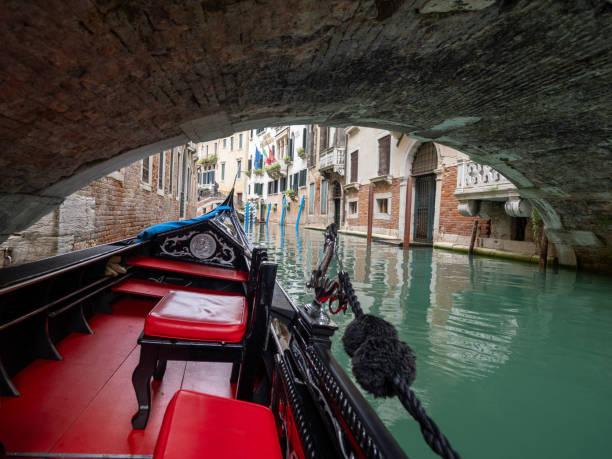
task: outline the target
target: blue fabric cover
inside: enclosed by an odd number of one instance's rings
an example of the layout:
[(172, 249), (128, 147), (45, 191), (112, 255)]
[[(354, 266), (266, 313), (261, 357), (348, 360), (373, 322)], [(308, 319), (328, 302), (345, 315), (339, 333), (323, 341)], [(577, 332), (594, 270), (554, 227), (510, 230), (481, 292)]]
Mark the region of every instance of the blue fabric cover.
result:
[(155, 225), (148, 228), (139, 233), (137, 237), (142, 241), (148, 240), (161, 233), (175, 229), (180, 228), (180, 227), (207, 220), (215, 216), (219, 213), (225, 210), (230, 210), (233, 208), (229, 206), (219, 206), (211, 211), (199, 217), (193, 219), (187, 220), (167, 222)]

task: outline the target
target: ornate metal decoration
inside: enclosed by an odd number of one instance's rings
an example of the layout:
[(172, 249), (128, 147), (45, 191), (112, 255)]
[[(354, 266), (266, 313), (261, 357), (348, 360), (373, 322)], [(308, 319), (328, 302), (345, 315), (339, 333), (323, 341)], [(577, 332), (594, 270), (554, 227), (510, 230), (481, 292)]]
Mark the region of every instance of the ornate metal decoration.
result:
[(214, 238), (210, 234), (204, 233), (200, 233), (192, 237), (190, 241), (189, 248), (191, 252), (196, 258), (203, 259), (207, 259), (214, 255), (217, 248), (217, 244)]
[(197, 233), (196, 231), (192, 231), (185, 234), (180, 234), (173, 237), (167, 237), (161, 242), (159, 247), (162, 254), (174, 257), (191, 257), (191, 252), (189, 251), (189, 247), (185, 242), (189, 240), (193, 235)]
[(159, 245), (160, 255), (163, 255), (175, 258), (184, 258), (199, 262), (227, 267), (234, 267), (234, 262), (237, 257), (237, 250), (224, 236), (213, 231), (189, 231), (164, 238)]

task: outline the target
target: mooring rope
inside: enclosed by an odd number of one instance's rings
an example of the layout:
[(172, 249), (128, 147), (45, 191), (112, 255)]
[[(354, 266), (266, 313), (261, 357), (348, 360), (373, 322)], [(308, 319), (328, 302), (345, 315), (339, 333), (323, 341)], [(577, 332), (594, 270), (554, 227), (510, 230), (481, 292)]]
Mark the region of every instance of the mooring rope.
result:
[(341, 291), (350, 306), (355, 318), (348, 326), (342, 339), (345, 350), (352, 359), (353, 373), (362, 387), (377, 397), (397, 396), (408, 412), (419, 424), (423, 437), (432, 450), (442, 457), (448, 459), (460, 459), (460, 455), (452, 447), (449, 441), (436, 424), (427, 414), (421, 402), (410, 387), (416, 376), (415, 357), (411, 348), (405, 343), (398, 339), (397, 331), (393, 325), (381, 318), (368, 314), (364, 314), (347, 272), (341, 271), (338, 276)]

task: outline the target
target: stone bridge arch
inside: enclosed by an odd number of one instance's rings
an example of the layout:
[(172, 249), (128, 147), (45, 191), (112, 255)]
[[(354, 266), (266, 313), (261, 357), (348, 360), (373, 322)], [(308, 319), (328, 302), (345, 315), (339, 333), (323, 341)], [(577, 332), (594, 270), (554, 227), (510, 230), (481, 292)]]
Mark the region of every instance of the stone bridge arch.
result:
[(455, 148), (481, 163), (490, 165), (513, 182), (543, 215), (551, 241), (575, 248), (580, 264), (609, 269), (612, 252), (612, 167), (609, 131), (612, 108), (609, 90), (612, 78), (612, 4), (608, 2), (473, 0), (457, 1), (347, 0), (272, 0), (268, 3), (192, 0), (174, 4), (160, 0), (128, 2), (96, 0), (87, 2), (4, 2), (0, 19), (1, 60), (0, 75), (0, 238), (23, 228), (59, 204), (63, 198), (90, 181), (138, 159), (188, 141), (204, 141), (246, 129), (279, 124), (317, 123), (337, 126), (360, 125), (386, 129)]

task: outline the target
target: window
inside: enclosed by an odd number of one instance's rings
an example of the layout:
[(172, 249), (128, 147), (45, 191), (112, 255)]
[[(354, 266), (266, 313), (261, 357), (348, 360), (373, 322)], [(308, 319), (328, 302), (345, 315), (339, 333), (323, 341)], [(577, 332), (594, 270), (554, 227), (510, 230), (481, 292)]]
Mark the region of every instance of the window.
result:
[(287, 188), (287, 179), (288, 178), (284, 177), (280, 179), (280, 192), (284, 192)]
[(374, 218), (376, 219), (389, 220), (391, 217), (391, 193), (379, 193), (374, 195)]
[(308, 170), (304, 169), (303, 170), (299, 172), (299, 186), (301, 187), (305, 187), (306, 185), (306, 175), (307, 171)]
[(263, 184), (261, 183), (257, 183), (255, 184), (254, 185), (254, 190), (255, 194), (259, 195), (260, 197), (263, 193)]
[(239, 158), (237, 161), (237, 170), (236, 177), (239, 178), (241, 177), (241, 161)]
[(289, 148), (288, 155), (290, 160), (293, 161), (294, 157), (295, 143), (295, 138), (294, 134), (292, 134), (289, 143)]
[(252, 159), (249, 159), (248, 162), (248, 170), (251, 171), (252, 169)]
[(377, 199), (376, 201), (377, 205), (377, 209), (378, 213), (383, 214), (389, 214), (388, 207), (388, 199)]
[(420, 175), (433, 173), (437, 166), (437, 154), (435, 146), (432, 142), (428, 142), (421, 145), (418, 150), (413, 161), (412, 168), (412, 175)]
[(237, 206), (240, 207), (242, 206), (243, 194), (244, 193), (237, 193)]
[(151, 162), (150, 157), (149, 157), (142, 159), (142, 171), (141, 178), (142, 182), (149, 184), (150, 184), (150, 180), (151, 176), (150, 171), (151, 167)]
[(168, 193), (172, 195), (173, 188), (173, 184), (174, 164), (174, 150), (170, 150), (170, 163), (169, 176), (169, 180)]
[(296, 173), (292, 175), (291, 187), (296, 193), (297, 195), (299, 184), (299, 173)]
[(273, 190), (274, 194), (278, 193), (279, 181), (278, 179), (274, 181)]
[(226, 148), (227, 146), (227, 138), (224, 138), (223, 141), (223, 148)]
[(350, 171), (350, 183), (356, 183), (358, 180), (358, 151), (355, 151), (351, 153)]
[(233, 151), (234, 149), (234, 137), (233, 135), (230, 139), (230, 150)]
[(271, 180), (267, 185), (267, 194), (270, 195), (273, 193), (273, 183)]
[(210, 146), (206, 145), (206, 157), (208, 157), (209, 151), (209, 147)]
[(314, 214), (314, 209), (315, 189), (315, 185), (314, 183), (310, 183), (309, 188), (309, 214)]
[(224, 181), (225, 179), (225, 163), (221, 163), (221, 181)]
[(218, 144), (216, 141), (214, 144), (214, 154), (217, 155), (218, 149)]
[(306, 145), (307, 133), (307, 129), (305, 128), (303, 128), (302, 145), (302, 149), (303, 147), (304, 152), (306, 152)]
[(327, 205), (328, 185), (328, 181), (326, 180), (322, 180), (321, 183), (320, 188), (321, 210), (321, 214), (326, 214), (327, 212)]
[(158, 191), (161, 191), (163, 194), (164, 187), (164, 183), (165, 161), (165, 153), (163, 152), (158, 154), (159, 165), (158, 172)]
[(381, 176), (388, 175), (390, 168), (390, 135), (388, 135), (378, 140), (378, 156), (379, 160), (378, 165), (378, 175)]
[(348, 203), (349, 205), (349, 212), (348, 210), (349, 217), (357, 217), (358, 213), (358, 202), (357, 200), (353, 200)]
[(243, 148), (243, 135), (241, 132), (239, 135), (239, 147), (240, 149)]

